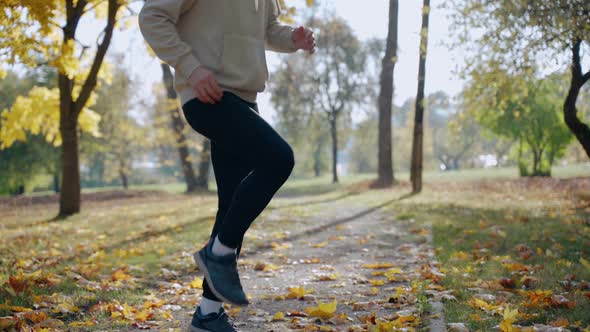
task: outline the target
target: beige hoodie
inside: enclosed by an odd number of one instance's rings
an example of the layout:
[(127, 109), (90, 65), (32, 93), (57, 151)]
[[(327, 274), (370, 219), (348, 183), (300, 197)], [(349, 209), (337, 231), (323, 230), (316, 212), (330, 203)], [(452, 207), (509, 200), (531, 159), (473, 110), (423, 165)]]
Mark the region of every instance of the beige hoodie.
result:
[(146, 0), (138, 19), (140, 30), (146, 41), (161, 60), (175, 69), (174, 86), (183, 104), (196, 96), (187, 81), (190, 75), (197, 66), (202, 65), (213, 72), (216, 79), (223, 90), (234, 92), (245, 100), (255, 102), (257, 93), (264, 91), (268, 77), (265, 49), (286, 53), (296, 51), (292, 38), (293, 27), (280, 24), (278, 18), (280, 11), (278, 0)]

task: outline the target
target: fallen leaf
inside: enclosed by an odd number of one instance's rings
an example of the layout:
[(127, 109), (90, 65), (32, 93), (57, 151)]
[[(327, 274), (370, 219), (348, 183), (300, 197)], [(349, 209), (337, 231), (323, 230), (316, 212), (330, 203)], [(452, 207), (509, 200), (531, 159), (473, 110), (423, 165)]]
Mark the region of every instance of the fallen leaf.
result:
[(286, 315), (282, 312), (280, 311), (278, 312), (273, 316), (272, 321), (276, 321), (283, 320), (285, 316)]
[(319, 306), (306, 308), (305, 311), (308, 315), (313, 317), (328, 318), (330, 317), (336, 312), (337, 308), (337, 301), (335, 298), (332, 302), (328, 303), (324, 303), (320, 301), (318, 301), (318, 305)]
[(201, 278), (197, 277), (196, 276), (193, 280), (189, 285), (189, 287), (196, 289), (202, 289), (203, 285), (203, 280)]

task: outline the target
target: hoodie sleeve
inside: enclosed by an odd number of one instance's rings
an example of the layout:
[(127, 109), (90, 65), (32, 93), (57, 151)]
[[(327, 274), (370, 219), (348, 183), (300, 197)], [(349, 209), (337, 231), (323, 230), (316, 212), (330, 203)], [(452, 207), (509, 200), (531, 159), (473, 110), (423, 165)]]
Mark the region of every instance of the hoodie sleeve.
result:
[(176, 28), (176, 24), (180, 16), (191, 8), (194, 3), (199, 0), (146, 0), (138, 16), (138, 22), (141, 33), (154, 52), (161, 60), (174, 68), (176, 73), (182, 75), (186, 81), (190, 75), (200, 64), (198, 60), (194, 55), (190, 46), (181, 39)]
[(281, 24), (279, 21), (280, 11), (280, 6), (277, 0), (268, 0), (269, 6), (268, 22), (266, 30), (266, 45), (268, 50), (285, 53), (291, 53), (297, 51), (292, 39), (292, 35), (294, 28), (290, 26)]

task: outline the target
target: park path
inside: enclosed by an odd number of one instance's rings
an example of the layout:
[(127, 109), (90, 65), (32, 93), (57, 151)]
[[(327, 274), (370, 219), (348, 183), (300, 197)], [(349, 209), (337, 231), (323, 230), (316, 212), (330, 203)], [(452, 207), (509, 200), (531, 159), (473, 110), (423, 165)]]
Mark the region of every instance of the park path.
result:
[[(265, 225), (259, 225), (249, 232), (239, 266), (243, 285), (252, 302), (247, 308), (228, 310), (241, 331), (289, 331), (293, 330), (316, 331), (363, 331), (367, 329), (367, 323), (371, 325), (381, 321), (383, 326), (412, 328), (424, 325), (425, 314), (420, 309), (425, 308), (424, 295), (440, 294), (440, 289), (432, 283), (429, 287), (417, 287), (420, 281), (437, 279), (436, 265), (433, 259), (433, 251), (427, 240), (429, 230), (412, 227), (411, 220), (398, 221), (390, 210), (384, 209), (395, 200), (389, 200), (367, 204), (359, 203), (353, 197), (314, 203), (321, 204), (323, 213), (314, 216), (291, 221), (288, 228), (270, 235), (263, 232)], [(328, 309), (323, 318), (304, 316), (307, 308), (318, 306), (318, 301), (329, 303), (335, 299), (337, 303), (336, 313), (330, 314)], [(178, 322), (180, 331), (186, 331), (194, 308), (184, 308), (173, 313)], [(282, 218), (290, 210), (278, 208), (268, 213), (263, 223), (271, 223)], [(289, 298), (290, 287), (303, 287), (307, 293), (301, 298)], [(249, 238), (255, 238), (257, 245), (248, 247)], [(184, 276), (186, 283), (200, 273)]]

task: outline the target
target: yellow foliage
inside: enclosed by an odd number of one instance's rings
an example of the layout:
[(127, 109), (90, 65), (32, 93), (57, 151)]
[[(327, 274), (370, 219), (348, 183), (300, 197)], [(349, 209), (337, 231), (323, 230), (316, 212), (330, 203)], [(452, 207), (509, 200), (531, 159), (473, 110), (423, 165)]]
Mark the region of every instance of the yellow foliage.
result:
[(75, 54), (75, 42), (72, 38), (65, 43), (60, 44), (60, 51), (58, 55), (50, 61), (50, 64), (58, 69), (59, 72), (65, 75), (70, 79), (74, 78), (80, 67), (80, 63), (78, 59)]
[[(4, 149), (9, 147), (16, 141), (26, 141), (27, 137), (25, 133), (29, 132), (34, 135), (43, 135), (46, 141), (56, 146), (60, 146), (62, 141), (59, 131), (59, 92), (57, 88), (49, 89), (45, 87), (33, 87), (27, 96), (18, 96), (11, 108), (2, 112), (2, 116), (0, 120), (0, 149)], [(100, 115), (93, 111), (88, 109), (83, 109), (79, 117), (79, 126), (82, 131), (87, 132), (96, 137), (100, 137), (99, 125), (100, 119)]]

